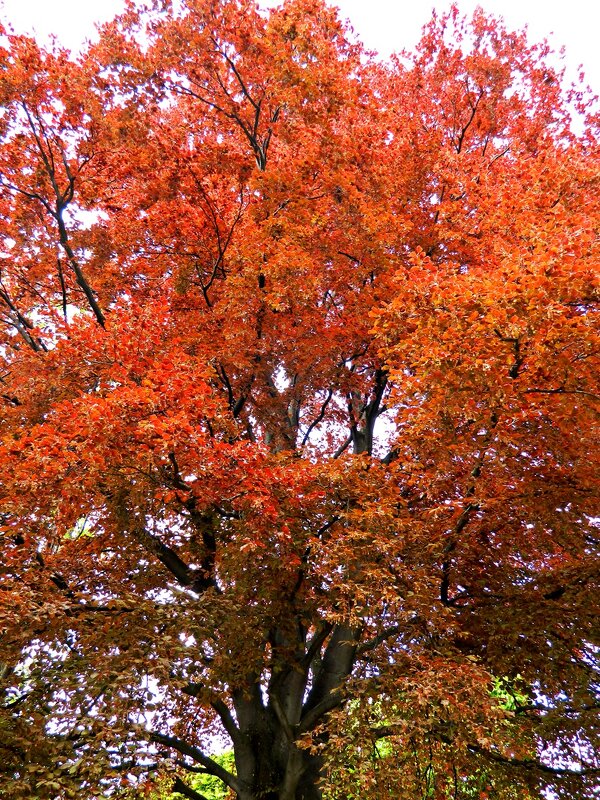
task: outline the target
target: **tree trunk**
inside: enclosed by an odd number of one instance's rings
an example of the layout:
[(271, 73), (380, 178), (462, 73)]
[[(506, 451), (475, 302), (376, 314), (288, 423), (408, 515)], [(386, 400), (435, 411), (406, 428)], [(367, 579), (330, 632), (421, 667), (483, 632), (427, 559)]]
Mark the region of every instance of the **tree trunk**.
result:
[(254, 775), (237, 775), (244, 787), (237, 795), (237, 800), (322, 800), (322, 793), (319, 784), (321, 776), (322, 760), (318, 757), (305, 752), (297, 751), (289, 754), (289, 759), (286, 768), (282, 769), (273, 753), (266, 750), (253, 760), (258, 768)]
[[(265, 706), (258, 690), (251, 699), (247, 694), (237, 697), (235, 705), (239, 728), (239, 733), (234, 744), (237, 778), (239, 783), (238, 800), (322, 800), (322, 793), (319, 786), (323, 764), (322, 758), (297, 747), (293, 728), (298, 724), (302, 709), (303, 680), (291, 691), (296, 678), (293, 672), (291, 678), (279, 686), (280, 692), (279, 697), (271, 696)], [(292, 710), (295, 704), (293, 695), (299, 691), (297, 714)]]

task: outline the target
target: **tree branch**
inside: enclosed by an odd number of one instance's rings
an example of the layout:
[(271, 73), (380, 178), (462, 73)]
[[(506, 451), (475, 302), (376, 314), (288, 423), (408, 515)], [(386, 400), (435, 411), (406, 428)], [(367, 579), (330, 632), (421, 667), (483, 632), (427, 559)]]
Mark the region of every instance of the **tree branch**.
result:
[(277, 696), (274, 694), (270, 694), (269, 699), (276, 716), (284, 732), (286, 737), (291, 744), (295, 739), (295, 734)]
[(600, 396), (589, 391), (577, 389), (571, 389), (557, 388), (553, 389), (533, 388), (523, 390), (523, 394), (547, 394), (551, 395), (556, 394), (565, 394), (563, 395), (572, 394), (586, 396), (596, 400), (600, 401)]
[(344, 698), (340, 688), (334, 690), (316, 705), (307, 711), (302, 717), (297, 727), (298, 733), (303, 733), (311, 730), (321, 717), (333, 709), (342, 705)]
[(150, 732), (150, 738), (152, 742), (171, 748), (200, 764), (211, 774), (218, 778), (237, 793), (240, 794), (240, 785), (236, 777), (199, 749), (176, 737), (162, 734), (155, 732)]
[(177, 776), (172, 786), (172, 793), (180, 794), (192, 800), (208, 800), (208, 798), (190, 787)]
[(152, 553), (183, 586), (190, 588), (197, 593), (201, 593), (214, 584), (212, 578), (203, 576), (199, 572), (189, 567), (174, 550), (167, 546), (156, 536), (152, 534), (143, 527), (133, 531), (137, 539), (148, 552)]
[(308, 427), (302, 440), (301, 446), (304, 447), (308, 440), (311, 433), (314, 429), (324, 418), (328, 406), (333, 396), (333, 390), (329, 389), (326, 397), (317, 416)]
[(600, 766), (587, 765), (578, 769), (566, 767), (554, 767), (543, 763), (536, 759), (520, 759), (508, 757), (496, 752), (488, 750), (477, 745), (467, 745), (467, 749), (471, 752), (482, 756), (494, 762), (503, 764), (510, 767), (530, 770), (534, 770), (559, 777), (584, 777), (588, 775), (600, 774)]
[(386, 629), (371, 639), (365, 642), (358, 647), (357, 652), (359, 654), (375, 649), (388, 639), (400, 632), (400, 626), (394, 625)]

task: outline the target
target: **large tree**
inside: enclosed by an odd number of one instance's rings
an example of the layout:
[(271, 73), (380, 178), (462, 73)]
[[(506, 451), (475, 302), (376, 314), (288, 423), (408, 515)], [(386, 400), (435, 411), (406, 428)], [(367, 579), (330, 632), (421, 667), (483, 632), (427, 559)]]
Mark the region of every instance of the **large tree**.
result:
[[(599, 215), (598, 122), (582, 90), (565, 91), (545, 45), (534, 46), (478, 11), (468, 24), (454, 10), (428, 24), (416, 52), (382, 64), (356, 44), (334, 11), (319, 0), (292, 0), (265, 14), (249, 0), (157, 0), (150, 8), (129, 7), (78, 60), (6, 31), (0, 41), (0, 204), (1, 630), (0, 788), (3, 798), (91, 798), (145, 790), (169, 775), (175, 792), (200, 800), (193, 772), (218, 776), (238, 800), (317, 800), (324, 797), (467, 798), (591, 797), (597, 784), (598, 662)], [(235, 770), (210, 757), (220, 737), (235, 751)]]

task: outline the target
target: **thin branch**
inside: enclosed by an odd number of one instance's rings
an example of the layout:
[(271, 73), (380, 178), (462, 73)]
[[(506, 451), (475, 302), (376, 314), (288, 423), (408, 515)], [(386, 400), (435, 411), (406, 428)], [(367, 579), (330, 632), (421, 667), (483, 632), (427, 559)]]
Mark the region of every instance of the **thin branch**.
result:
[(105, 318), (96, 299), (93, 291), (84, 274), (70, 245), (67, 231), (62, 214), (66, 206), (57, 202), (57, 207), (56, 211), (53, 215), (57, 222), (59, 233), (60, 243), (75, 274), (77, 282), (85, 295), (97, 321), (103, 329), (105, 326)]
[(176, 737), (162, 734), (157, 732), (151, 732), (150, 737), (152, 742), (156, 743), (175, 750), (185, 756), (202, 765), (208, 772), (221, 780), (235, 792), (239, 794), (241, 789), (240, 785), (237, 778), (198, 748)]
[(341, 444), (333, 455), (333, 459), (339, 458), (346, 450), (352, 442), (352, 435), (349, 435), (345, 441)]
[(47, 348), (41, 340), (35, 338), (31, 333), (34, 329), (34, 325), (20, 312), (2, 283), (0, 281), (0, 298), (5, 304), (10, 312), (6, 321), (16, 329), (28, 345), (34, 352), (47, 351)]
[(63, 271), (62, 268), (62, 263), (60, 257), (57, 257), (57, 263), (60, 286), (61, 286), (62, 303), (63, 315), (65, 323), (69, 322), (68, 321), (67, 306), (67, 294)]
[(556, 767), (545, 764), (536, 759), (519, 759), (505, 756), (500, 753), (488, 750), (477, 745), (467, 745), (467, 749), (471, 752), (482, 756), (492, 761), (503, 764), (510, 767), (537, 771), (559, 777), (584, 777), (588, 775), (593, 775), (600, 774), (600, 766), (585, 765), (577, 769), (565, 767)]
[(233, 742), (238, 741), (240, 731), (231, 712), (225, 702), (221, 698), (217, 698), (211, 701), (211, 705), (212, 707), (218, 715), (225, 729)]
[(0, 175), (0, 186), (7, 188), (10, 192), (15, 192), (35, 201), (40, 202), (49, 214), (53, 217), (55, 216), (55, 211), (47, 200), (38, 193), (29, 191), (21, 188), (7, 181)]
[(326, 398), (322, 404), (318, 415), (308, 427), (306, 432), (302, 440), (301, 447), (305, 446), (311, 433), (314, 429), (324, 418), (328, 406), (333, 396), (333, 390), (329, 388)]
[(475, 103), (471, 104), (471, 109), (472, 109), (470, 117), (466, 123), (463, 127), (459, 136), (456, 147), (457, 154), (460, 154), (464, 140), (466, 134), (468, 130), (473, 122), (476, 115), (479, 104), (484, 94), (483, 88), (480, 91)]
[(192, 800), (208, 800), (205, 795), (202, 794), (191, 788), (178, 777), (177, 776), (172, 786), (172, 792), (176, 794), (180, 794)]
[(2, 393), (4, 394), (0, 394), (0, 398), (1, 398), (10, 404), (15, 407), (20, 406), (22, 405), (21, 401), (16, 397), (6, 394)]
[(381, 644), (385, 642), (385, 641), (399, 633), (401, 629), (397, 624), (386, 629), (376, 636), (360, 645), (357, 650), (357, 654), (361, 654), (368, 651), (375, 649)]
[(515, 713), (539, 712), (544, 713), (555, 713), (567, 715), (576, 715), (592, 711), (596, 711), (600, 710), (600, 703), (592, 703), (588, 704), (582, 704), (578, 706), (567, 706), (561, 705), (554, 707), (545, 706), (537, 704), (516, 704)]
[(344, 251), (340, 250), (337, 250), (338, 254), (348, 259), (352, 262), (358, 265), (362, 263), (360, 259)]
[(577, 394), (590, 397), (596, 400), (600, 401), (600, 396), (589, 391), (577, 389), (570, 389), (572, 390), (561, 388), (552, 389), (532, 388), (523, 391), (523, 394)]
[(204, 775), (211, 774), (203, 767), (198, 767), (191, 765), (182, 759), (176, 759), (175, 764), (190, 773)]
[(215, 38), (211, 37), (212, 41), (217, 53), (223, 57), (233, 72), (241, 88), (243, 93), (257, 112), (260, 108), (260, 104), (257, 104), (251, 96), (247, 87), (233, 61), (224, 50), (220, 49), (219, 45)]
[(330, 520), (322, 525), (316, 532), (316, 538), (319, 538), (328, 530), (342, 518), (338, 515), (334, 515)]
[(308, 667), (323, 644), (328, 635), (330, 634), (334, 627), (332, 623), (323, 623), (321, 630), (316, 632), (308, 644), (307, 650), (303, 658), (301, 663), (304, 668)]

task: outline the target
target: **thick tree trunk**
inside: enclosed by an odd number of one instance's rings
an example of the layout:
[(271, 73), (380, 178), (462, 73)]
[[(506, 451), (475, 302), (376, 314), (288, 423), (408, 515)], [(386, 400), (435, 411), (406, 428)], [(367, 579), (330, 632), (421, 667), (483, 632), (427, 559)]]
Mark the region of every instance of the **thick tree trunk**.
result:
[(299, 780), (294, 800), (322, 800), (322, 792), (320, 788), (320, 781), (323, 764), (322, 759), (307, 753), (304, 756), (304, 769)]
[[(352, 670), (356, 653), (358, 631), (351, 626), (340, 625), (335, 627), (325, 626), (323, 635), (324, 649), (317, 647), (307, 661), (304, 642), (299, 657), (285, 667), (280, 664), (267, 687), (261, 687), (259, 679), (254, 675), (251, 689), (235, 694), (234, 706), (237, 725), (234, 734), (234, 744), (239, 800), (322, 800), (320, 785), (324, 763), (321, 757), (297, 746), (298, 738), (316, 728), (329, 713), (343, 702), (341, 688)], [(321, 733), (320, 740), (324, 741), (325, 734)]]
[(273, 752), (266, 751), (259, 754), (255, 761), (258, 771), (253, 775), (238, 775), (244, 788), (237, 794), (237, 800), (322, 800), (322, 793), (319, 785), (321, 776), (322, 763), (321, 759), (308, 753), (297, 751), (290, 753), (287, 767), (282, 769), (279, 759), (275, 759)]

